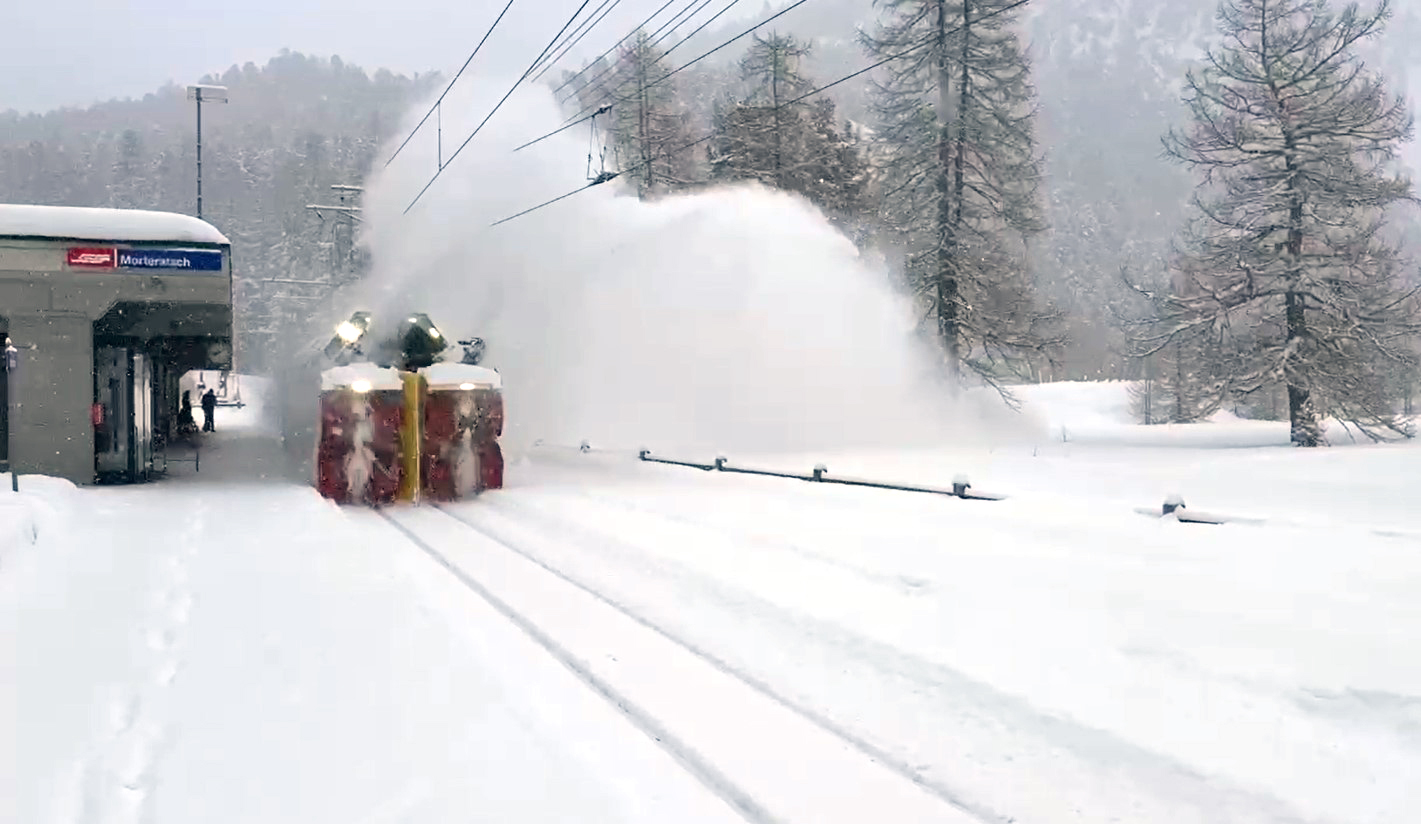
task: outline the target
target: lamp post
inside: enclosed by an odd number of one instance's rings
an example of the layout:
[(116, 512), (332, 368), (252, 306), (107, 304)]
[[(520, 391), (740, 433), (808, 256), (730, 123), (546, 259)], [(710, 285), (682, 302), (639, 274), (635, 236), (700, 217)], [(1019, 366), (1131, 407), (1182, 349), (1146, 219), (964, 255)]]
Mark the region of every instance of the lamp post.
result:
[(207, 85), (200, 84), (187, 86), (187, 99), (196, 101), (196, 147), (197, 169), (197, 217), (202, 220), (202, 179), (201, 142), (202, 106), (203, 102), (228, 103), (228, 88), (223, 86)]

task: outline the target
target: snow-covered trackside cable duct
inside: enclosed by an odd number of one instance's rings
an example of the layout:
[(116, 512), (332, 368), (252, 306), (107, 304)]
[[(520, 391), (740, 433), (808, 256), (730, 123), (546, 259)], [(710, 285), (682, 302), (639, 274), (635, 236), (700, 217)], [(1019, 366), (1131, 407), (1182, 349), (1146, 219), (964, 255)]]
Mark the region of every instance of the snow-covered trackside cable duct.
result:
[(940, 495), (968, 500), (1003, 501), (1008, 496), (975, 491), (966, 475), (960, 474), (955, 477), (950, 488), (875, 480), (855, 477), (832, 475), (824, 464), (817, 464), (811, 472), (803, 473), (732, 465), (723, 455), (710, 462), (673, 458), (655, 454), (649, 449), (630, 450), (593, 447), (589, 441), (584, 440), (577, 446), (547, 443), (538, 439), (531, 445), (536, 449), (584, 454), (595, 454), (634, 458), (638, 461), (697, 469), (702, 471), (752, 475), (830, 484)]
[(725, 457), (717, 457), (713, 463), (708, 464), (653, 455), (650, 450), (643, 449), (638, 454), (638, 459), (644, 462), (665, 464), (711, 471), (782, 478), (811, 482), (940, 495), (968, 500), (983, 500), (990, 501), (1003, 500), (1006, 496), (972, 491), (967, 477), (960, 475), (956, 477), (950, 489), (945, 488), (830, 475), (827, 467), (822, 464), (818, 465), (809, 473), (802, 473), (736, 466), (730, 464)]
[[(649, 632), (709, 668), (707, 672), (753, 694), (763, 706), (788, 713), (796, 722), (801, 738), (806, 728), (827, 744), (815, 749), (820, 758), (833, 762), (841, 771), (846, 763), (875, 774), (874, 786), (888, 789), (882, 800), (889, 803), (879, 812), (883, 820), (904, 821), (928, 820), (945, 824), (1007, 824), (1011, 819), (970, 803), (951, 788), (925, 776), (905, 761), (878, 747), (824, 715), (781, 694), (764, 681), (698, 645), (675, 634), (591, 586), (554, 567), (487, 524), (475, 524), (440, 506), (435, 511), (457, 524), (466, 535), (469, 531), (565, 584), (639, 628)], [(783, 741), (766, 729), (758, 749), (772, 750)], [(890, 802), (902, 799), (905, 790), (910, 793), (909, 807), (898, 808)], [(626, 712), (625, 704), (614, 701), (614, 705)], [(921, 816), (914, 814), (918, 810), (930, 811)], [(704, 676), (697, 685), (709, 684)], [(795, 758), (789, 754), (781, 761)], [(902, 808), (904, 815), (893, 813)]]
[(382, 510), (380, 515), (412, 543), (527, 635), (599, 695), (611, 704), (639, 729), (658, 744), (700, 782), (722, 799), (752, 824), (781, 824), (751, 797), (692, 749), (678, 739), (652, 716), (628, 699), (524, 615), (499, 597), (407, 526)]

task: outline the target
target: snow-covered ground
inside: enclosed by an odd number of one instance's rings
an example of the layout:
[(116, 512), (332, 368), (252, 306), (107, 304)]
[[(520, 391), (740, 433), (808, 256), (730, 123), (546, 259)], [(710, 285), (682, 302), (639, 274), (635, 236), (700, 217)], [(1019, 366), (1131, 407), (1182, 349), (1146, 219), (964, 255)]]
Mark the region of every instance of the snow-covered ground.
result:
[[(26, 476), (17, 497), (0, 484), (0, 686), (0, 736), (15, 742), (0, 762), (0, 819), (21, 822), (261, 822), (648, 821), (1398, 822), (1421, 808), (1421, 509), (1414, 505), (1421, 455), (1417, 445), (1353, 445), (1338, 431), (1331, 450), (1292, 450), (1283, 425), (1223, 419), (1187, 428), (1129, 425), (1123, 384), (1056, 384), (1025, 389), (1026, 408), (1050, 437), (1001, 447), (727, 456), (739, 463), (943, 485), (960, 473), (1009, 499), (990, 503), (641, 464), (630, 454), (547, 445), (510, 461), (507, 489), (455, 507), (380, 514), (331, 506), (306, 487), (281, 481), (258, 407), (221, 411), (201, 465), (152, 486), (85, 490)], [(1195, 509), (1252, 519), (1219, 527), (1144, 516), (1174, 492)]]

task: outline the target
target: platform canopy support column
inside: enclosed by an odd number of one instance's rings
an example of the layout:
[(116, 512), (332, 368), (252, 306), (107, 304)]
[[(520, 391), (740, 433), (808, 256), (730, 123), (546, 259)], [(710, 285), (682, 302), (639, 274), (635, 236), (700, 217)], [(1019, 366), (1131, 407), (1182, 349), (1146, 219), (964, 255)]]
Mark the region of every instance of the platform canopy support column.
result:
[(43, 315), (11, 314), (9, 337), (23, 348), (12, 386), (14, 394), (11, 398), (12, 425), (26, 435), (12, 440), (11, 466), (19, 473), (54, 474), (79, 484), (91, 483), (94, 475), (94, 437), (90, 413), (93, 395), (93, 322), (86, 314), (47, 313)]

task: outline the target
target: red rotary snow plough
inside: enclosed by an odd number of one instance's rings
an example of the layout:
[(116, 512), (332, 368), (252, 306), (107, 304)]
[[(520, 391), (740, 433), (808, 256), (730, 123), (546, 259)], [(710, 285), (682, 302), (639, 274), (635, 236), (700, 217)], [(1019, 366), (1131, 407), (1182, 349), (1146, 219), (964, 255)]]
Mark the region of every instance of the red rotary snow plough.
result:
[(323, 353), (329, 365), (322, 371), (315, 462), (315, 485), (322, 496), (340, 502), (376, 506), (399, 502), (458, 501), (503, 486), (503, 457), (499, 446), (504, 414), (499, 372), (478, 364), (483, 352), (482, 340), (460, 341), (465, 351), (459, 363), (441, 360), (450, 344), (425, 314), (414, 314), (402, 320), (394, 337), (366, 346), (372, 319), (368, 313), (358, 312), (339, 326)]

